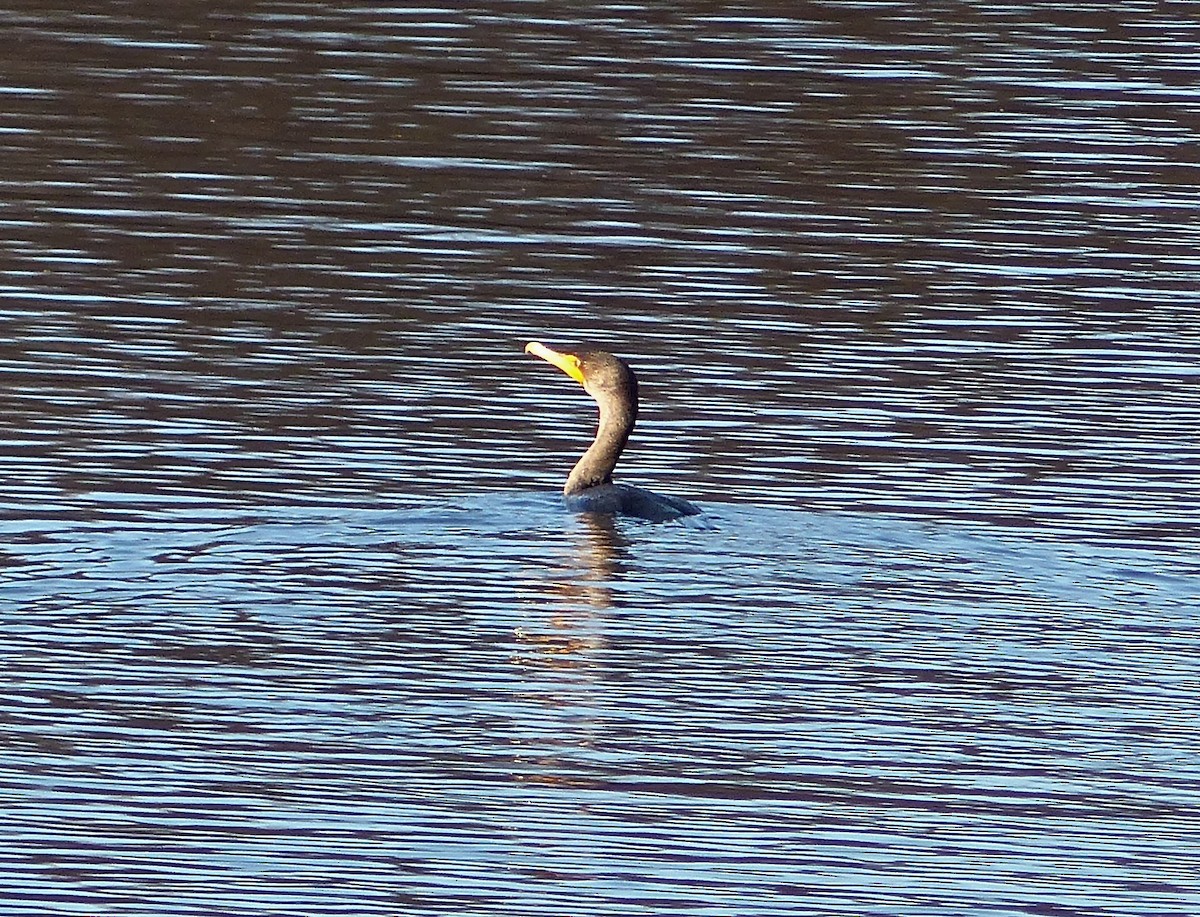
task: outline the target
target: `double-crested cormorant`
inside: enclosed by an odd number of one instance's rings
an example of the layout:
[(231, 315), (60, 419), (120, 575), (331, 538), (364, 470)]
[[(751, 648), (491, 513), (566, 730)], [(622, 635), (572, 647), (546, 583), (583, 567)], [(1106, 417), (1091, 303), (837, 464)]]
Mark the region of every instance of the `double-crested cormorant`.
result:
[(636, 378), (628, 365), (606, 351), (559, 352), (534, 341), (525, 346), (525, 352), (546, 360), (580, 383), (597, 402), (599, 409), (599, 423), (595, 440), (571, 470), (564, 489), (564, 497), (569, 508), (576, 511), (636, 516), (654, 521), (663, 521), (700, 513), (700, 509), (686, 500), (658, 494), (630, 485), (612, 483), (612, 472), (634, 426), (638, 407)]

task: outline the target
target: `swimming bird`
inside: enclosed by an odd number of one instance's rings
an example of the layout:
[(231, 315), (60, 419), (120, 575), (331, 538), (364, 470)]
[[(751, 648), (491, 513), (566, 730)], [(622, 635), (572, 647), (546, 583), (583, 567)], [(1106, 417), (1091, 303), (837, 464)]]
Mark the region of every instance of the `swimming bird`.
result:
[(536, 341), (525, 346), (525, 352), (543, 359), (557, 367), (582, 385), (599, 405), (599, 423), (594, 441), (570, 472), (563, 491), (567, 506), (574, 511), (635, 516), (653, 521), (664, 521), (701, 513), (697, 506), (680, 498), (656, 494), (642, 488), (612, 482), (612, 472), (635, 424), (638, 408), (638, 389), (635, 374), (625, 362), (608, 352), (596, 350), (583, 350), (576, 352), (558, 352)]

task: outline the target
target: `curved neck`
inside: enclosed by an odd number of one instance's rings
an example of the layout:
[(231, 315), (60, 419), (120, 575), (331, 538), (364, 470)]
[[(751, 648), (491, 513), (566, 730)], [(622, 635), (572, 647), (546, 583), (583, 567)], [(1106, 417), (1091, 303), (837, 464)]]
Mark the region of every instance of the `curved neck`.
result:
[(597, 399), (599, 407), (599, 422), (596, 436), (592, 444), (575, 465), (568, 477), (563, 493), (568, 496), (598, 485), (611, 483), (612, 472), (634, 426), (637, 414), (636, 402), (630, 403), (626, 400)]

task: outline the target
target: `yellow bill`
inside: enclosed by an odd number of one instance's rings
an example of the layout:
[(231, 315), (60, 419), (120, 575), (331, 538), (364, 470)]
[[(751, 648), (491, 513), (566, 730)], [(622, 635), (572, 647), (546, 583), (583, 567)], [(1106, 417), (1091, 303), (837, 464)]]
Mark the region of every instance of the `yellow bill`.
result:
[(525, 352), (543, 359), (557, 367), (582, 385), (584, 382), (584, 376), (579, 358), (573, 354), (558, 352), (538, 342), (530, 342), (524, 347)]

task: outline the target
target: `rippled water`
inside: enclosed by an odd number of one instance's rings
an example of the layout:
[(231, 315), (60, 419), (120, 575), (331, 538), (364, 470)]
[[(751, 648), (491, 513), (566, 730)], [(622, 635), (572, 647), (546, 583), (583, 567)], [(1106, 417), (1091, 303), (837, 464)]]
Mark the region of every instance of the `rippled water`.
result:
[[(115, 4), (0, 12), (9, 50), (0, 62), (0, 440), (0, 652), (9, 686), (0, 699), (0, 888), (10, 914), (926, 914), (1187, 915), (1198, 911), (1200, 643), (1197, 124), (1200, 27), (1171, 5), (953, 8), (857, 3), (564, 7), (534, 2), (470, 11), (279, 3), (138, 11)], [(639, 370), (643, 413), (619, 473), (705, 505), (706, 526), (580, 519), (563, 512), (555, 492), (590, 433), (594, 408), (574, 383), (520, 351), (529, 339), (609, 345)]]

